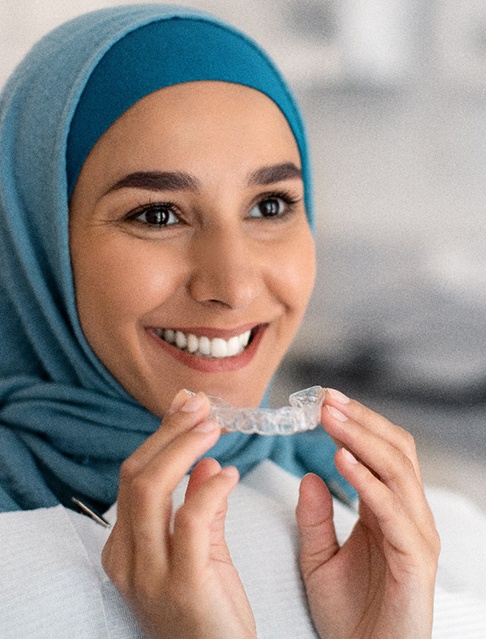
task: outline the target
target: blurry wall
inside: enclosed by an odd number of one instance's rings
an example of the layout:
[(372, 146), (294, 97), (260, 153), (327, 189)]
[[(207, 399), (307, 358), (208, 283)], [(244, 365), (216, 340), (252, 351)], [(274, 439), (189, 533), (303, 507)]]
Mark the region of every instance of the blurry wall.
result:
[[(356, 385), (374, 395), (416, 399), (437, 406), (465, 406), (475, 411), (473, 447), (485, 444), (483, 409), (486, 398), (485, 326), (486, 292), (486, 4), (481, 0), (298, 0), (197, 0), (178, 2), (211, 11), (248, 32), (272, 54), (289, 79), (301, 103), (307, 121), (314, 164), (320, 276), (308, 317), (289, 357), (287, 370), (303, 379), (317, 375), (330, 384), (335, 378), (344, 385)], [(0, 0), (0, 84), (4, 81), (22, 55), (44, 33), (66, 19), (89, 10), (118, 3), (104, 0)]]

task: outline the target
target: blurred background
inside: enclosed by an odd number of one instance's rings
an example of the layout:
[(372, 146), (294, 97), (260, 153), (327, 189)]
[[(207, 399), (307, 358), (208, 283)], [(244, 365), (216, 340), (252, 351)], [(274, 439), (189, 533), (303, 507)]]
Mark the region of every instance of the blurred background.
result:
[[(279, 64), (299, 99), (307, 124), (313, 158), (319, 270), (318, 283), (306, 321), (273, 387), (273, 403), (282, 406), (292, 391), (315, 384), (335, 386), (370, 405), (415, 434), (426, 481), (464, 492), (486, 511), (486, 3), (480, 0), (193, 0), (177, 2), (207, 10), (240, 27), (265, 47)], [(119, 3), (105, 0), (0, 0), (0, 85), (36, 39), (61, 22), (86, 11)]]

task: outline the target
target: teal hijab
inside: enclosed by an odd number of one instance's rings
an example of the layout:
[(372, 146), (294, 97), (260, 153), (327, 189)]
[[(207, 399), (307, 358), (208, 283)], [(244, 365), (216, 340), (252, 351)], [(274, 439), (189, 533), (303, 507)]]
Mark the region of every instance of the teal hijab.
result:
[[(268, 95), (282, 110), (294, 134), (301, 153), (307, 211), (311, 223), (311, 189), (305, 133), (297, 107), (286, 84), (268, 57), (246, 36), (206, 14), (171, 6), (153, 4), (105, 9), (71, 20), (48, 35), (34, 47), (5, 86), (0, 105), (0, 511), (48, 507), (62, 503), (69, 507), (73, 496), (103, 510), (116, 500), (120, 464), (158, 427), (160, 420), (128, 395), (93, 353), (82, 332), (76, 309), (68, 241), (68, 200), (86, 156), (104, 131), (139, 98), (165, 86), (196, 80), (221, 80), (250, 86)], [(267, 457), (298, 476), (309, 470), (320, 474), (339, 497), (350, 498), (354, 493), (334, 468), (334, 445), (323, 431), (288, 438), (248, 436), (237, 433), (224, 436), (209, 453), (223, 464), (235, 464), (243, 475)]]

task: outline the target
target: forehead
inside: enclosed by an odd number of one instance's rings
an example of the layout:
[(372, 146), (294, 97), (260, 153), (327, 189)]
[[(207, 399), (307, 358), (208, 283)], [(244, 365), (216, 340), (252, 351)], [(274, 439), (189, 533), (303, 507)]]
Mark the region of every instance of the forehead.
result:
[(299, 150), (291, 129), (286, 119), (276, 104), (261, 92), (245, 86), (217, 81), (199, 81), (167, 87), (146, 96), (125, 112), (103, 135), (89, 154), (84, 170), (88, 167), (96, 171), (101, 163), (112, 179), (119, 178), (123, 172), (154, 168), (162, 161), (166, 170), (179, 170), (184, 163), (192, 171), (210, 164), (226, 165), (228, 170), (253, 170), (259, 165), (287, 161), (300, 165)]
[(262, 144), (268, 139), (275, 138), (274, 144), (286, 144), (297, 149), (297, 144), (285, 117), (275, 103), (269, 98), (257, 90), (244, 86), (230, 83), (210, 81), (199, 81), (167, 87), (146, 96), (125, 112), (108, 130), (101, 138), (111, 141), (117, 140), (118, 151), (131, 146), (139, 140), (145, 139), (154, 134), (162, 137), (178, 139), (182, 142), (187, 139), (195, 143), (202, 137), (218, 137), (226, 136), (230, 142), (231, 138), (240, 139), (248, 135), (252, 138), (261, 138)]

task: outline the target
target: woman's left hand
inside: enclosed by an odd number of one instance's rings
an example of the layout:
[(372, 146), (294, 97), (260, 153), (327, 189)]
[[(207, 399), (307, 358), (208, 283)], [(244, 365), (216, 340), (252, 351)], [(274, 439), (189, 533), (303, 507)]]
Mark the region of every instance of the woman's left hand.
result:
[(359, 519), (347, 541), (340, 547), (337, 540), (333, 520), (332, 498), (325, 484), (316, 475), (308, 475), (302, 480), (297, 511), (297, 519), (301, 537), (300, 563), (313, 621), (320, 636), (335, 639), (425, 639), (431, 637), (435, 580), (440, 544), (434, 521), (423, 491), (414, 441), (410, 434), (357, 402), (333, 390), (327, 392), (322, 412), (322, 426), (342, 447), (336, 454), (336, 465), (341, 474), (356, 488), (360, 497)]

